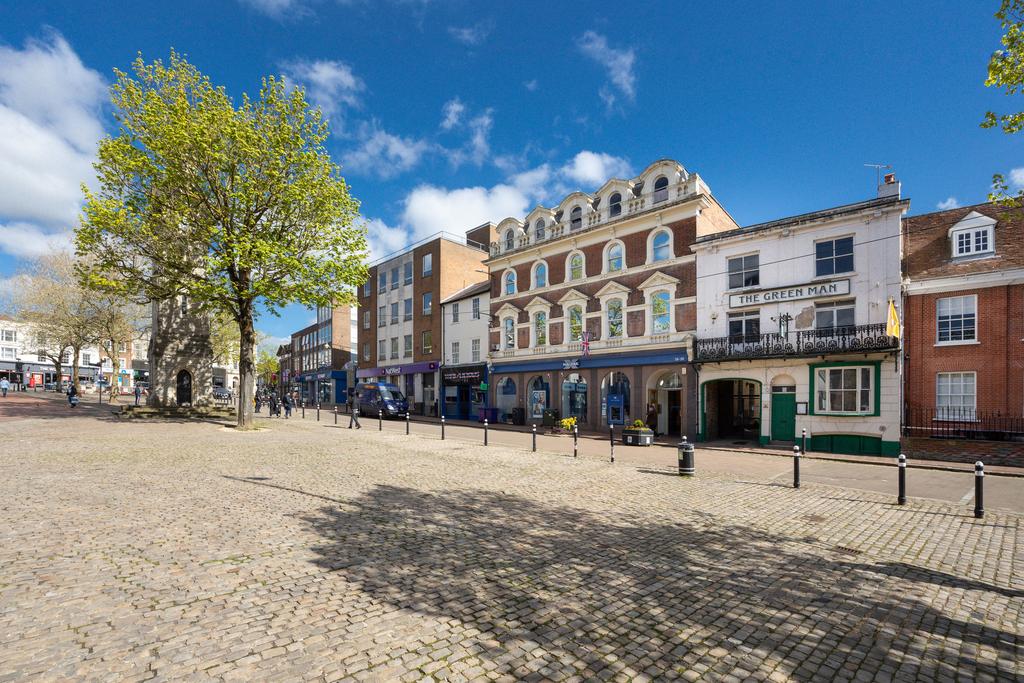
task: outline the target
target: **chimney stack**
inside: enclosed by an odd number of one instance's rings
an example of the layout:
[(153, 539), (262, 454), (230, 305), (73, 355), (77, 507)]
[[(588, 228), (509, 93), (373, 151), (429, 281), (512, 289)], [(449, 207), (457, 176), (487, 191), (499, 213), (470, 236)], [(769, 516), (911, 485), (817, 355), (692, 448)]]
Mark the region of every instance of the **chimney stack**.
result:
[(883, 178), (883, 183), (877, 186), (877, 197), (880, 198), (894, 196), (899, 198), (901, 193), (901, 184), (896, 178), (895, 173), (888, 173)]

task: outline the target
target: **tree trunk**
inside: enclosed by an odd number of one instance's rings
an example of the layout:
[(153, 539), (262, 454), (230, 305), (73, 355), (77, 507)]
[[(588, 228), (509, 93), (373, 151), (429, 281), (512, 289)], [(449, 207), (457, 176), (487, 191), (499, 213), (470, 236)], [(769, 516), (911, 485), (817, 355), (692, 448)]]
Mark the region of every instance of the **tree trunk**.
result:
[[(55, 386), (58, 393), (61, 389), (62, 383), (62, 365), (59, 358), (51, 358), (56, 371)], [(44, 383), (44, 392), (45, 390), (45, 381)]]
[(254, 424), (254, 392), (255, 370), (254, 348), (256, 341), (253, 317), (253, 308), (251, 303), (242, 306), (241, 316), (238, 322), (240, 335), (238, 400), (237, 419), (236, 423), (238, 428), (251, 428)]
[(80, 347), (72, 346), (72, 360), (71, 381), (80, 395), (79, 378), (79, 367)]

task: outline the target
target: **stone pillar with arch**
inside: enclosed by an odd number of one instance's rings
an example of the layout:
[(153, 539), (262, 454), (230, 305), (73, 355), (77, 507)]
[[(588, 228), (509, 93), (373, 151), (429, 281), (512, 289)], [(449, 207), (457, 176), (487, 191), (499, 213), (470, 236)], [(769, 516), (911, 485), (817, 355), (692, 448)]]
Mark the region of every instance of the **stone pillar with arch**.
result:
[(213, 355), (209, 319), (205, 313), (194, 310), (186, 298), (180, 296), (152, 303), (152, 330), (150, 344), (150, 389), (148, 405), (155, 408), (207, 408), (213, 405), (212, 391), (213, 383)]

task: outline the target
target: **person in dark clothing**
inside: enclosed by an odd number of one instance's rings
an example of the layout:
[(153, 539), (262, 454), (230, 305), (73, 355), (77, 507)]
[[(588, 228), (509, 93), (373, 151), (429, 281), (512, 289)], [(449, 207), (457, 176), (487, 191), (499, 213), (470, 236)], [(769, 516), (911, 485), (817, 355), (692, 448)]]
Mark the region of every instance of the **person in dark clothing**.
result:
[(271, 394), (269, 398), (269, 409), (271, 417), (280, 416), (279, 405), (278, 399), (276, 394)]
[(69, 405), (74, 408), (78, 402), (78, 392), (77, 388), (74, 383), (69, 383), (69, 386), (67, 390), (67, 394)]
[(290, 418), (293, 406), (293, 399), (289, 394), (285, 394), (282, 399), (282, 404), (284, 409), (285, 415), (285, 419)]
[(350, 420), (349, 429), (353, 429), (353, 424), (357, 429), (361, 429), (361, 425), (359, 422), (359, 398), (357, 392), (353, 390), (349, 395), (349, 402)]
[(137, 383), (134, 388), (134, 402), (136, 406), (140, 405), (140, 401), (142, 396), (142, 387)]

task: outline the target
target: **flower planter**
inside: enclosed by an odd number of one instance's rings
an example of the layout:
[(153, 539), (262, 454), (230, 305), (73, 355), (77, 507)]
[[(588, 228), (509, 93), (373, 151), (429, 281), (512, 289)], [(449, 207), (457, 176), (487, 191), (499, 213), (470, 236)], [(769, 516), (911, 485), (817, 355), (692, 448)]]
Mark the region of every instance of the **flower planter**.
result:
[(653, 430), (646, 428), (640, 428), (631, 427), (622, 429), (622, 441), (624, 445), (639, 446), (648, 446), (652, 445), (654, 436)]

